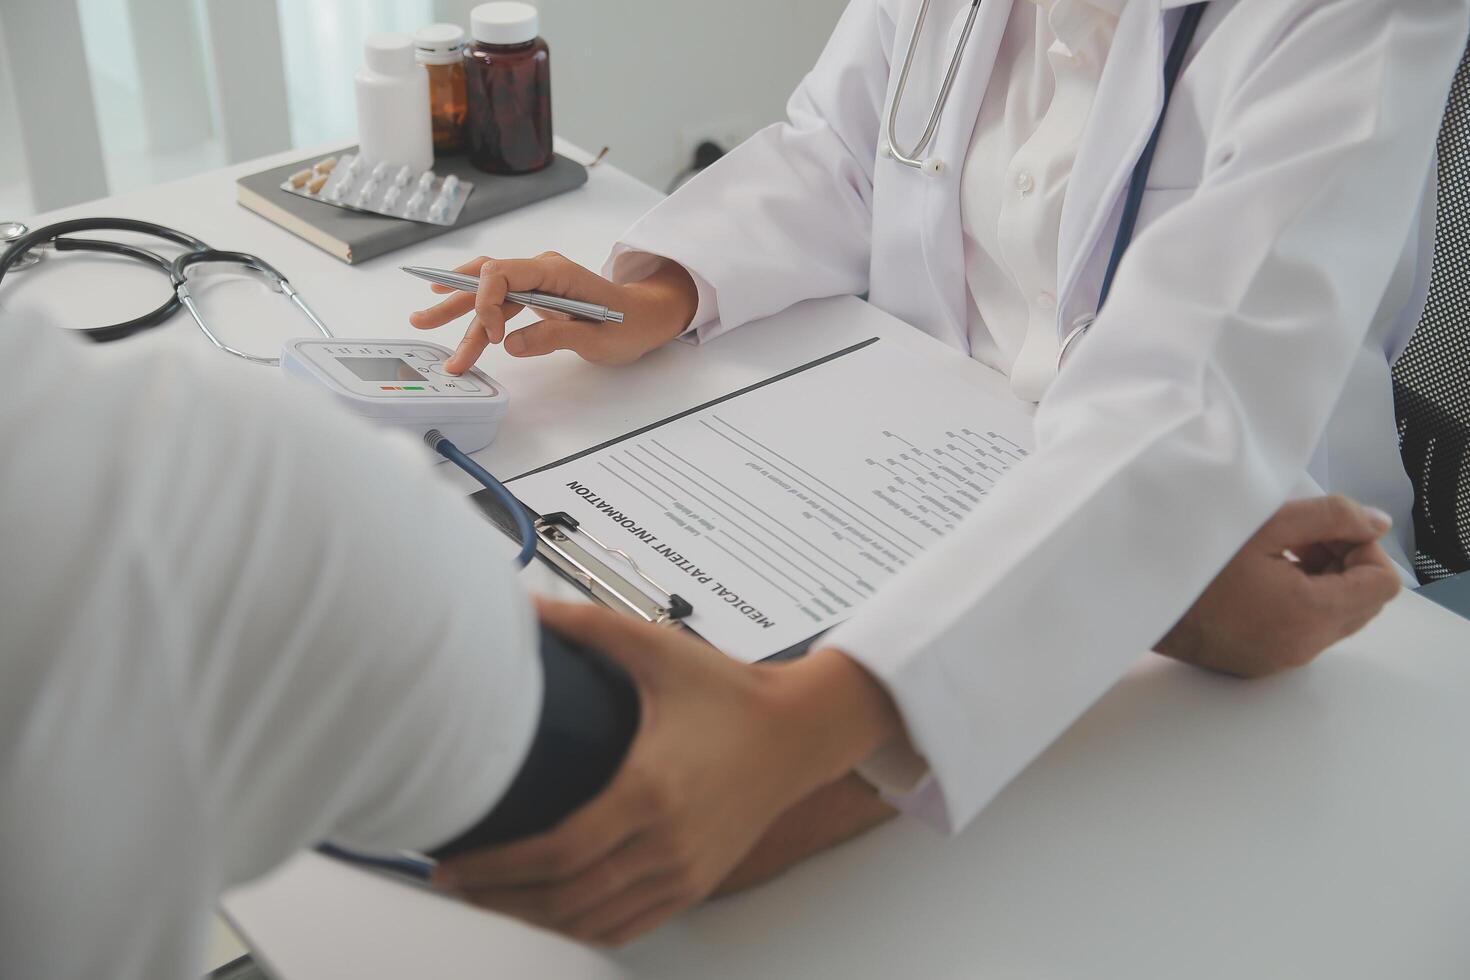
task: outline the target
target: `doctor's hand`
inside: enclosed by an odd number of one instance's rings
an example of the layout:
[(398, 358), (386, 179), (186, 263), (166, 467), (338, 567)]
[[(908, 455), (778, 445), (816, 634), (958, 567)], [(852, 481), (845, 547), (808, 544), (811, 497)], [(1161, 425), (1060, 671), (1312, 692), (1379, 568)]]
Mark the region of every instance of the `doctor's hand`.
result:
[(1278, 511), (1244, 546), (1158, 646), (1156, 652), (1199, 667), (1250, 679), (1305, 665), (1330, 646), (1360, 630), (1396, 595), (1401, 585), (1396, 567), (1377, 542), (1391, 527), (1389, 516), (1339, 496), (1291, 501)]
[(741, 665), (693, 637), (588, 605), (540, 602), (542, 622), (571, 640), (594, 647), (626, 667), (640, 690), (640, 729), (619, 772), (599, 796), (547, 833), (505, 846), (457, 857), (436, 869), (434, 884), (482, 906), (585, 941), (619, 946), (710, 895), (778, 817), (819, 787), (831, 784), (900, 732), (900, 723), (886, 693), (860, 666), (836, 650), (820, 651), (792, 664)]
[[(433, 284), (433, 292), (452, 295), (438, 304), (410, 315), (410, 323), (418, 329), (437, 328), (472, 312), (473, 316), (457, 349), (445, 367), (457, 375), (472, 366), (489, 344), (502, 344), (507, 353), (520, 358), (541, 355), (560, 350), (571, 350), (591, 362), (614, 364), (629, 363), (684, 332), (699, 306), (697, 289), (691, 276), (677, 263), (661, 258), (651, 276), (627, 285), (617, 285), (556, 253), (545, 253), (533, 259), (496, 259), (481, 256), (456, 268), (457, 272), (480, 276), (479, 289), (474, 295)], [(508, 333), (506, 323), (525, 308), (506, 299), (508, 291), (535, 291), (595, 303), (624, 313), (623, 324), (581, 322), (554, 313), (540, 313), (546, 318)]]
[(757, 843), (715, 890), (714, 896), (725, 896), (764, 884), (797, 864), (856, 837), (896, 817), (898, 812), (883, 801), (875, 788), (860, 776), (851, 774), (812, 793), (778, 818)]

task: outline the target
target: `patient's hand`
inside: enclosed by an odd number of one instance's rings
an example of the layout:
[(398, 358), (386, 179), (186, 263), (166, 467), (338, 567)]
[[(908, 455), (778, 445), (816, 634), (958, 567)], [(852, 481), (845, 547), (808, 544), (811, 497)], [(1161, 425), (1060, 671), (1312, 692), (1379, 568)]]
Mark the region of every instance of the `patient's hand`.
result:
[(1362, 629), (1397, 593), (1401, 583), (1395, 566), (1376, 541), (1392, 527), (1388, 516), (1342, 497), (1322, 497), (1286, 503), (1245, 545), (1155, 649), (1158, 653), (1204, 668), (1242, 677), (1260, 677), (1312, 662), (1324, 649)]

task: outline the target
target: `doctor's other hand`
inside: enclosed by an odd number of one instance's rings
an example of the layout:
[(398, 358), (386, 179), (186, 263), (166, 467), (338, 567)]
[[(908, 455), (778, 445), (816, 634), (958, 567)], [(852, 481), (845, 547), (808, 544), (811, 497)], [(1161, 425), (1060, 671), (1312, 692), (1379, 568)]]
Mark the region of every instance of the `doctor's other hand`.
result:
[(1362, 629), (1397, 594), (1401, 582), (1395, 565), (1377, 542), (1393, 525), (1388, 515), (1337, 495), (1288, 502), (1250, 539), (1155, 649), (1158, 653), (1203, 668), (1244, 678), (1255, 678), (1306, 665), (1332, 645)]
[(887, 804), (872, 785), (855, 773), (817, 790), (784, 813), (767, 830), (760, 840), (719, 885), (713, 894), (718, 897), (732, 894), (761, 885), (777, 877), (795, 865), (859, 836), (897, 816), (899, 812)]
[(434, 884), (479, 905), (588, 942), (617, 946), (635, 938), (712, 893), (778, 817), (819, 788), (831, 784), (880, 747), (901, 736), (901, 724), (887, 695), (865, 670), (837, 650), (822, 650), (791, 664), (744, 666), (691, 636), (588, 605), (542, 601), (538, 606), (545, 625), (622, 663), (638, 685), (642, 707), (639, 731), (617, 775), (601, 794), (549, 832), (504, 846), (464, 855), (438, 866)]
[[(456, 375), (470, 368), (489, 345), (502, 343), (507, 353), (521, 358), (570, 349), (588, 361), (610, 364), (629, 363), (684, 332), (698, 308), (698, 289), (685, 268), (667, 259), (655, 259), (651, 274), (636, 282), (618, 285), (556, 253), (546, 253), (531, 259), (497, 259), (480, 256), (456, 268), (457, 272), (479, 276), (479, 290), (473, 295), (437, 285), (431, 287), (436, 294), (453, 293), (433, 307), (410, 314), (410, 323), (418, 329), (434, 329), (473, 312), (463, 338), (445, 367)], [(534, 291), (599, 304), (625, 314), (623, 323), (595, 323), (570, 319), (559, 314), (541, 313), (546, 318), (507, 333), (506, 323), (525, 308), (507, 300), (508, 291)]]

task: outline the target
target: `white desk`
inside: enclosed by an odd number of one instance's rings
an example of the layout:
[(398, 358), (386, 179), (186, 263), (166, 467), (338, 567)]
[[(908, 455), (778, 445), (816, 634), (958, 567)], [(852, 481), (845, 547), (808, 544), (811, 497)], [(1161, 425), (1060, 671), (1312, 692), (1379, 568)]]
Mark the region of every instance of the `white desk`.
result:
[[(586, 950), (516, 924), (307, 855), (227, 899), (226, 910), (266, 965), (286, 980), (326, 977), (787, 977), (1450, 978), (1470, 974), (1470, 655), (1470, 626), (1418, 597), (1406, 597), (1363, 634), (1308, 671), (1262, 684), (1240, 685), (1148, 657), (1002, 795), (961, 838), (947, 842), (914, 825), (894, 824), (797, 869), (772, 885), (699, 910), (616, 956)], [(363, 336), (409, 337), (405, 312), (424, 301), (423, 288), (392, 270), (401, 261), (445, 266), (476, 253), (530, 254), (553, 247), (595, 267), (609, 241), (656, 196), (612, 167), (598, 168), (586, 190), (351, 269), (235, 206), (231, 178), (260, 163), (67, 211), (134, 216), (182, 227), (221, 247), (258, 252), (287, 274), (331, 326)], [(676, 344), (626, 369), (595, 369), (566, 354), (526, 362), (489, 354), (481, 364), (507, 384), (516, 402), (499, 442), (480, 457), (504, 476), (557, 457), (876, 333), (903, 344), (934, 343), (852, 300), (807, 305), (698, 349)], [(144, 310), (161, 285), (142, 271), (109, 273), (108, 289), (56, 298), (42, 269), (6, 285), (0, 316), (101, 321), (127, 301)], [(274, 324), (285, 308), (261, 314), (262, 351), (299, 328)], [(167, 342), (205, 343), (180, 316)], [(993, 384), (958, 355), (951, 367)]]

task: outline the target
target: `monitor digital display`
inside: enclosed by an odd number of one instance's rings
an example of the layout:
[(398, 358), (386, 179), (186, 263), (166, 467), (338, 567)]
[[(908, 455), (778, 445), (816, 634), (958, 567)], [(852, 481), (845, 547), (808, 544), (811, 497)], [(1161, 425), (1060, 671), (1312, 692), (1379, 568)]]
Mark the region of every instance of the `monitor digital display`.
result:
[(390, 383), (423, 380), (421, 375), (414, 366), (397, 357), (337, 357), (339, 361), (361, 380), (371, 383)]

